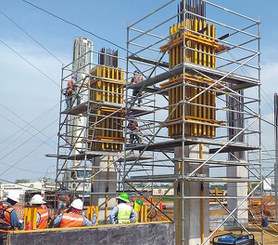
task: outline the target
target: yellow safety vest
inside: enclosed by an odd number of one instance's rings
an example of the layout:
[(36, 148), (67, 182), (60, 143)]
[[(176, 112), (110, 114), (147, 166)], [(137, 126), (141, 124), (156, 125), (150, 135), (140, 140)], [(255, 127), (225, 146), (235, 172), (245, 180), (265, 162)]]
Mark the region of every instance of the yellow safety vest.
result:
[(118, 205), (118, 223), (121, 224), (125, 224), (130, 223), (130, 218), (132, 211), (132, 207), (126, 204), (121, 203), (121, 204)]

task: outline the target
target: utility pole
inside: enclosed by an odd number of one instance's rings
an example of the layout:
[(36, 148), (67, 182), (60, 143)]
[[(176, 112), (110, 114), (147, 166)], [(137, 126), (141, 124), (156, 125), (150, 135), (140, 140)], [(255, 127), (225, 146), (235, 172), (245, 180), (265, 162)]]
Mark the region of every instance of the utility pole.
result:
[(275, 133), (275, 155), (274, 172), (274, 177), (275, 195), (275, 214), (276, 220), (278, 217), (278, 206), (277, 208), (278, 203), (278, 199), (277, 195), (278, 189), (277, 185), (278, 179), (278, 142), (277, 144), (278, 136), (278, 132), (277, 128), (278, 122), (278, 112), (277, 114), (278, 106), (278, 95), (276, 92), (274, 95), (274, 121), (275, 129), (274, 127)]

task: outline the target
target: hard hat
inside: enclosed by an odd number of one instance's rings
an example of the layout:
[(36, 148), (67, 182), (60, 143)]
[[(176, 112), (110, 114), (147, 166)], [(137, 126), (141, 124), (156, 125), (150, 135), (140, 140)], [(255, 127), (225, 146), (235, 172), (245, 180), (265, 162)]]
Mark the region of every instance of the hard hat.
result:
[(72, 79), (77, 80), (77, 75), (72, 75)]
[(70, 206), (78, 210), (82, 210), (83, 208), (83, 203), (81, 199), (75, 199), (71, 204)]
[(62, 184), (62, 185), (61, 189), (64, 190), (66, 190), (67, 189), (65, 184)]
[(143, 204), (142, 200), (138, 199), (136, 201), (137, 204), (142, 205), (143, 205)]
[(10, 194), (6, 197), (17, 203), (18, 201), (19, 203), (19, 196), (13, 193), (11, 194)]
[(129, 202), (129, 195), (125, 192), (123, 192), (116, 198), (122, 200), (126, 202)]
[(139, 70), (135, 70), (134, 73), (135, 74), (139, 74), (140, 73)]
[(39, 194), (35, 194), (31, 199), (30, 204), (45, 204), (46, 203), (43, 199), (43, 197)]

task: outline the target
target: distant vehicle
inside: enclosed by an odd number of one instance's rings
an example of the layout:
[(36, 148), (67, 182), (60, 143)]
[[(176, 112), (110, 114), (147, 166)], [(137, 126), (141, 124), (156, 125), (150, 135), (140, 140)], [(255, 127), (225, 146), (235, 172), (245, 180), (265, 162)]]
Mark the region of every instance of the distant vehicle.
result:
[(64, 181), (64, 183), (68, 183), (67, 186), (67, 190), (74, 195), (80, 198), (83, 198), (87, 201), (90, 197), (90, 195), (92, 191), (91, 186), (91, 182), (92, 170), (87, 168), (87, 169), (83, 167), (80, 167), (76, 168), (72, 168), (69, 170), (65, 172)]

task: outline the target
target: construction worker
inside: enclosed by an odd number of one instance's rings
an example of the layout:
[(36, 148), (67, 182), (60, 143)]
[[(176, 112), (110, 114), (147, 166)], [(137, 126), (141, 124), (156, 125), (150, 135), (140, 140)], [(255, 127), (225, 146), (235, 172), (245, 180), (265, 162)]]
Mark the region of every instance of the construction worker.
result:
[(43, 197), (39, 194), (35, 194), (31, 199), (30, 203), (32, 207), (33, 207), (37, 208), (36, 223), (36, 228), (39, 229), (43, 229), (47, 228), (49, 217), (49, 213), (47, 208), (45, 204), (47, 203), (43, 200)]
[(66, 110), (70, 109), (72, 105), (72, 100), (74, 94), (76, 96), (77, 104), (80, 104), (80, 97), (79, 95), (75, 93), (77, 89), (76, 85), (77, 77), (78, 76), (74, 75), (68, 81), (66, 90), (64, 94), (66, 98)]
[(67, 207), (69, 202), (69, 197), (67, 191), (66, 185), (64, 183), (61, 188), (61, 191), (57, 199), (58, 203), (58, 214), (62, 213)]
[(68, 212), (66, 212), (59, 214), (56, 218), (53, 223), (54, 227), (62, 228), (69, 227), (74, 227), (91, 226), (95, 224), (96, 222), (96, 217), (97, 219), (95, 212), (94, 215), (93, 220), (91, 221), (84, 216), (83, 216), (82, 212), (83, 208), (83, 203), (81, 199), (75, 199), (71, 204), (69, 209)]
[(131, 114), (129, 122), (127, 126), (127, 127), (130, 131), (130, 144), (134, 144), (139, 143), (139, 135), (138, 137), (139, 127), (138, 122), (136, 121), (134, 116), (132, 115)]
[[(130, 82), (135, 84), (140, 82), (143, 81), (143, 77), (141, 76), (139, 71), (137, 70), (135, 70), (133, 74), (133, 76), (131, 80), (132, 81)], [(141, 101), (141, 97), (142, 93), (141, 93), (140, 89), (137, 88), (133, 90), (132, 96), (136, 98), (133, 99), (136, 99), (137, 97), (138, 101), (138, 105), (140, 108)]]
[(19, 199), (18, 195), (16, 195), (10, 194), (12, 195), (8, 195), (7, 199), (1, 203), (0, 208), (0, 214), (1, 218), (0, 223), (2, 223), (1, 225), (1, 229), (5, 229), (4, 228), (12, 230), (16, 228), (20, 228), (21, 226), (21, 224), (18, 218), (18, 216), (16, 210), (14, 209), (14, 205), (19, 202)]
[(127, 193), (123, 192), (117, 197), (118, 203), (119, 204), (115, 206), (110, 214), (110, 223), (113, 224), (125, 224), (132, 223), (136, 222), (136, 219), (137, 215), (133, 208), (129, 205), (127, 204), (129, 201), (129, 196)]

